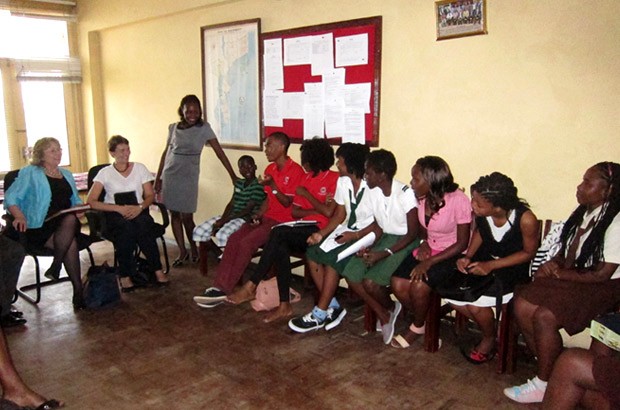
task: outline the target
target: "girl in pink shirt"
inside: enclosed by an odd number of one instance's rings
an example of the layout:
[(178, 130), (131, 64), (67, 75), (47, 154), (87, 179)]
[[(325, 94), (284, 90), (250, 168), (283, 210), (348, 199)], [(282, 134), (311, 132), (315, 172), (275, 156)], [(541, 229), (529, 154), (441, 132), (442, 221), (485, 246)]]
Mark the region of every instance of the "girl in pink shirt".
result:
[(420, 236), (423, 240), (422, 245), (403, 261), (392, 277), (391, 282), (392, 290), (397, 299), (413, 313), (414, 319), (406, 334), (395, 337), (391, 345), (398, 348), (408, 347), (418, 336), (424, 334), (426, 317), (429, 305), (431, 290), (445, 279), (445, 273), (452, 271), (445, 266), (453, 267), (456, 261), (466, 249), (469, 241), (472, 213), (470, 201), (455, 182), (448, 165), (441, 157), (427, 156), (418, 160), (413, 167), (411, 185), (420, 204), (418, 214), (420, 225)]

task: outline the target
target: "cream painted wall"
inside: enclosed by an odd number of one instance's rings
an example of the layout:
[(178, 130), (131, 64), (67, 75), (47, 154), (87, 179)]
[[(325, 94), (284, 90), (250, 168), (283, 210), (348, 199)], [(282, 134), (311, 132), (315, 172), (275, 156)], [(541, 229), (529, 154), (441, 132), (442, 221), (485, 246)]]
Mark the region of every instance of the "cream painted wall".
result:
[[(80, 51), (85, 70), (84, 95), (89, 158), (93, 163), (101, 160), (102, 141), (117, 132), (131, 139), (133, 158), (155, 170), (165, 142), (167, 125), (177, 120), (176, 111), (180, 98), (187, 93), (201, 94), (200, 26), (259, 17), (264, 32), (378, 15), (383, 15), (383, 48), (381, 90), (380, 147), (395, 151), (399, 164), (398, 179), (408, 182), (410, 167), (419, 156), (433, 154), (447, 159), (458, 182), (467, 187), (481, 175), (497, 170), (510, 175), (540, 218), (565, 218), (575, 205), (574, 189), (587, 167), (601, 160), (620, 161), (620, 146), (618, 142), (620, 79), (620, 23), (613, 17), (620, 14), (620, 0), (598, 0), (587, 4), (576, 0), (487, 0), (488, 35), (442, 41), (435, 41), (434, 0), (238, 0), (234, 1), (160, 0), (141, 1), (137, 0), (79, 0)], [(198, 221), (222, 210), (230, 192), (225, 172), (211, 149), (205, 149), (202, 159)], [(233, 164), (246, 151), (226, 150)], [(251, 151), (262, 169), (267, 164), (263, 154)], [(291, 153), (298, 159), (298, 145), (291, 146)]]

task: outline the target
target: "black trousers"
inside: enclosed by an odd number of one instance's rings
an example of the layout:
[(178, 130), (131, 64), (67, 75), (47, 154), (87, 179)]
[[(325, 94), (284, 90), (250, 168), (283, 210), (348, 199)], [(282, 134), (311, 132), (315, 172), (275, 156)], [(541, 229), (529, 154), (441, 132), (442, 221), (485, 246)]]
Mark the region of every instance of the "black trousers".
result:
[(25, 257), (25, 251), (21, 244), (0, 234), (0, 316), (5, 316), (9, 314), (12, 300), (15, 293), (18, 280), (23, 261)]
[(134, 219), (128, 220), (118, 213), (114, 212), (105, 212), (106, 222), (105, 235), (111, 239), (115, 246), (119, 268), (119, 277), (125, 277), (130, 276), (135, 273), (136, 265), (134, 254), (137, 245), (145, 256), (151, 270), (155, 271), (162, 269), (159, 250), (156, 241), (156, 237), (154, 233), (154, 221), (146, 210)]
[(288, 302), (290, 297), (289, 294), (291, 270), (290, 257), (292, 252), (305, 252), (308, 246), (306, 240), (313, 233), (319, 230), (316, 225), (306, 225), (304, 226), (294, 227), (282, 226), (273, 228), (266, 244), (263, 248), (263, 252), (257, 268), (250, 279), (254, 284), (258, 285), (266, 276), (273, 265), (276, 270), (279, 294), (281, 302)]

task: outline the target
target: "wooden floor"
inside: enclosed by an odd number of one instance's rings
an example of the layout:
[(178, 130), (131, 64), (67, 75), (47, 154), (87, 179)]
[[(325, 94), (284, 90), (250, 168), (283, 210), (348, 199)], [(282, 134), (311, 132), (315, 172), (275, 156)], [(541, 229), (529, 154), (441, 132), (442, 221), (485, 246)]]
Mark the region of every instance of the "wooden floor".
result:
[[(496, 375), (496, 361), (480, 366), (469, 365), (460, 355), (457, 342), (447, 322), (442, 329), (443, 347), (435, 354), (424, 353), (420, 343), (402, 351), (383, 345), (380, 334), (363, 335), (362, 308), (343, 296), (341, 300), (350, 311), (342, 325), (329, 332), (323, 330), (302, 335), (291, 332), (285, 323), (262, 324), (263, 315), (253, 311), (249, 305), (201, 309), (192, 302), (192, 296), (201, 293), (213, 278), (201, 278), (196, 265), (190, 264), (170, 271), (171, 286), (166, 289), (148, 289), (122, 296), (122, 303), (109, 309), (74, 312), (71, 305), (71, 284), (63, 283), (45, 288), (41, 304), (34, 306), (20, 299), (15, 305), (25, 313), (29, 323), (20, 329), (7, 329), (7, 336), (16, 365), (27, 383), (42, 394), (64, 400), (69, 409), (310, 409), (439, 409), (528, 408), (511, 403), (502, 393), (503, 387), (523, 382), (534, 375), (532, 364), (521, 364), (515, 375)], [(102, 242), (94, 247), (97, 263), (111, 259), (111, 245)], [(312, 306), (311, 291), (305, 291), (303, 301), (293, 306), (297, 313), (306, 313)], [(28, 258), (22, 270), (22, 282), (32, 277), (32, 262)], [(303, 291), (301, 280), (293, 285)]]

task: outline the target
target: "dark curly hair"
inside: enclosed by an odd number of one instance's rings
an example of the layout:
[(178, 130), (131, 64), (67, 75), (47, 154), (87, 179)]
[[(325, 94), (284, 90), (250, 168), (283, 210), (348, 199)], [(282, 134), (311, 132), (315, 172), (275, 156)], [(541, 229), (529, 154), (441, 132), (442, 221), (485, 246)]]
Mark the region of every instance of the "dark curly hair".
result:
[(344, 143), (336, 150), (336, 157), (343, 157), (348, 172), (354, 175), (358, 178), (362, 178), (365, 171), (364, 169), (366, 160), (370, 151), (369, 147), (367, 145), (356, 143)]
[[(612, 162), (600, 162), (592, 167), (597, 170), (601, 177), (608, 185), (607, 197), (604, 203), (591, 232), (583, 243), (580, 254), (575, 261), (575, 268), (580, 271), (587, 270), (595, 270), (600, 262), (604, 260), (603, 254), (604, 248), (604, 237), (607, 229), (620, 211), (620, 164)], [(561, 236), (562, 249), (560, 251), (563, 255), (569, 245), (568, 240), (573, 237), (579, 227), (587, 209), (586, 205), (580, 205), (571, 215), (565, 223)]]
[(414, 166), (418, 166), (424, 178), (429, 186), (429, 192), (426, 196), (426, 200), (433, 214), (439, 211), (445, 204), (443, 197), (447, 193), (456, 191), (460, 186), (455, 182), (449, 166), (446, 161), (439, 157), (435, 156), (425, 156), (417, 160)]
[(519, 207), (524, 206), (529, 209), (529, 204), (524, 200), (518, 197), (518, 190), (511, 178), (499, 172), (494, 172), (489, 175), (480, 177), (477, 182), (471, 186), (471, 192), (475, 191), (481, 196), (488, 201), (495, 207), (499, 207), (506, 211), (510, 211)]
[(366, 167), (372, 168), (375, 172), (379, 173), (383, 173), (387, 176), (389, 180), (392, 180), (397, 170), (397, 165), (396, 160), (393, 154), (389, 151), (383, 149), (379, 149), (370, 153), (366, 161)]
[(301, 161), (302, 165), (306, 163), (314, 175), (327, 170), (334, 164), (334, 152), (332, 147), (326, 139), (316, 137), (309, 140), (305, 140), (300, 147), (301, 155)]
[(186, 126), (188, 125), (185, 120), (183, 112), (184, 106), (188, 104), (196, 104), (200, 111), (200, 115), (196, 125), (200, 126), (203, 124), (202, 113), (203, 113), (200, 100), (196, 95), (190, 94), (183, 97), (180, 103), (179, 107), (177, 111), (180, 118), (180, 123)]

